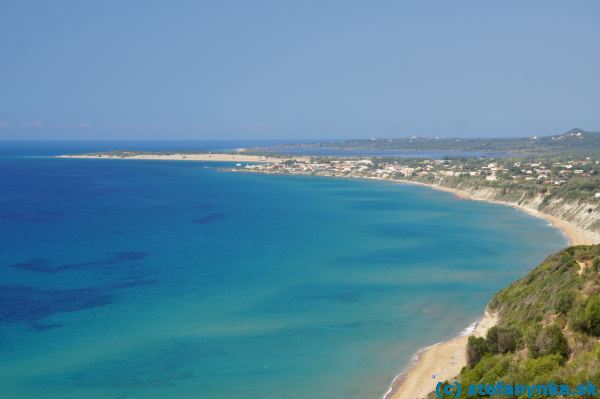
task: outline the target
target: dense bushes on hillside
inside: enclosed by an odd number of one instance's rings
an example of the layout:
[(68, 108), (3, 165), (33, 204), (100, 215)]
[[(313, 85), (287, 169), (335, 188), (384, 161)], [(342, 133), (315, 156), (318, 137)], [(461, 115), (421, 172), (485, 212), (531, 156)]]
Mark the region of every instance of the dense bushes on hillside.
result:
[(559, 292), (556, 298), (555, 305), (555, 309), (557, 313), (564, 315), (568, 313), (572, 308), (575, 297), (574, 291), (569, 290), (564, 290)]
[(588, 298), (585, 302), (580, 304), (573, 312), (571, 316), (571, 325), (574, 330), (598, 337), (600, 336), (600, 294), (594, 294)]
[(499, 315), (498, 325), (489, 330), (485, 338), (470, 337), (467, 346), (467, 365), (458, 377), (462, 384), (489, 384), (501, 381), (507, 384), (532, 384), (552, 382), (574, 386), (590, 381), (600, 387), (600, 245), (570, 247), (548, 258), (528, 275), (497, 294), (488, 306)]
[(536, 358), (555, 354), (560, 355), (563, 360), (567, 359), (570, 353), (570, 350), (567, 341), (560, 328), (556, 325), (551, 325), (551, 326), (543, 328), (536, 334), (535, 333), (529, 336), (527, 340), (527, 348), (532, 358)]
[(489, 353), (489, 348), (485, 339), (478, 337), (470, 336), (468, 340), (467, 348), (466, 352), (467, 358), (467, 367), (471, 368), (475, 366), (481, 359), (485, 354)]
[(486, 340), (491, 353), (506, 353), (515, 351), (519, 344), (522, 337), (521, 332), (514, 328), (510, 328), (495, 326), (487, 332)]

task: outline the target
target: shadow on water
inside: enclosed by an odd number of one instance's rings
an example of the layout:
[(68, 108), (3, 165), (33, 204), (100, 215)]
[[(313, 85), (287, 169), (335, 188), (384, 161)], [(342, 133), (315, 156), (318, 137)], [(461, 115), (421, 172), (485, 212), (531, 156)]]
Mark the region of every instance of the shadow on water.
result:
[[(93, 287), (61, 289), (44, 289), (32, 286), (12, 284), (0, 284), (0, 324), (20, 323), (38, 331), (43, 331), (62, 326), (60, 324), (44, 323), (43, 320), (53, 315), (72, 312), (105, 306), (113, 303), (113, 291), (157, 284), (158, 280), (149, 278), (150, 273), (128, 267), (120, 270), (119, 277)], [(97, 272), (103, 273), (107, 267), (133, 264), (146, 258), (148, 252), (128, 251), (126, 252), (116, 252), (107, 258), (94, 261), (62, 264), (55, 265), (47, 259), (37, 258), (24, 262), (11, 264), (7, 266), (22, 271), (49, 274), (72, 271), (89, 268)]]
[(18, 323), (26, 325), (34, 330), (43, 331), (62, 326), (59, 324), (53, 324), (43, 323), (44, 319), (57, 314), (74, 312), (113, 304), (113, 291), (123, 289), (157, 284), (159, 280), (147, 279), (132, 279), (113, 282), (96, 287), (73, 289), (43, 289), (20, 285), (0, 285), (0, 324), (9, 324)]
[(11, 212), (5, 211), (0, 214), (0, 221), (16, 223), (30, 223), (37, 224), (50, 223), (54, 223), (62, 221), (68, 217), (67, 212), (56, 211), (32, 212), (17, 212), (19, 211)]
[(12, 264), (8, 266), (15, 269), (46, 273), (55, 273), (92, 267), (118, 265), (124, 263), (142, 260), (147, 256), (148, 252), (132, 252), (117, 252), (108, 258), (95, 261), (83, 262), (66, 264), (54, 265), (47, 259), (41, 258), (37, 258), (27, 261)]
[(0, 285), (0, 323), (22, 323), (35, 326), (41, 320), (49, 316), (59, 313), (65, 313), (103, 306), (113, 303), (106, 289), (92, 288), (55, 290), (51, 289), (42, 289), (18, 285)]
[(206, 216), (201, 218), (195, 219), (193, 221), (194, 223), (201, 224), (209, 224), (214, 223), (224, 218), (224, 215), (219, 213), (213, 212)]

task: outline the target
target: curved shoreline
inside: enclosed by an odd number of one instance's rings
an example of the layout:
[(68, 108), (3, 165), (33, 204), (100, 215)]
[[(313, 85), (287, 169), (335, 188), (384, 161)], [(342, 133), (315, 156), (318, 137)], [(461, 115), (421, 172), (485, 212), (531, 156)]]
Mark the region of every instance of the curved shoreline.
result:
[(447, 341), (442, 342), (420, 349), (413, 358), (414, 360), (407, 370), (394, 378), (383, 399), (415, 399), (422, 398), (434, 390), (437, 383), (457, 376), (466, 363), (466, 346), (469, 336), (485, 336), (490, 328), (497, 324), (498, 315), (486, 310), (482, 319), (468, 327), (459, 335)]
[[(513, 207), (536, 217), (544, 219), (563, 232), (571, 245), (581, 245), (592, 244), (600, 242), (600, 234), (584, 230), (572, 223), (555, 216), (542, 212), (534, 208), (512, 202), (475, 197), (470, 193), (466, 191), (432, 183), (427, 183), (409, 180), (371, 177), (329, 175), (324, 173), (324, 176), (347, 178), (359, 178), (417, 185), (451, 193), (460, 198), (499, 204)], [(235, 153), (184, 153), (156, 154), (136, 153), (124, 155), (106, 154), (101, 153), (97, 154), (75, 154), (54, 156), (58, 158), (95, 159), (153, 160), (204, 161), (235, 162), (245, 162), (276, 163), (287, 160), (304, 161), (308, 158), (303, 156), (294, 156), (281, 158), (259, 155), (251, 155)], [(264, 172), (257, 172), (268, 174)]]
[[(382, 399), (419, 399), (423, 398), (435, 390), (436, 382), (455, 378), (466, 364), (466, 348), (469, 335), (484, 336), (488, 330), (498, 322), (498, 315), (491, 313), (486, 309), (481, 319), (468, 327), (460, 334), (452, 339), (424, 347), (418, 350), (405, 370), (394, 377)], [(356, 178), (368, 180), (379, 180), (393, 183), (417, 185), (453, 194), (459, 199), (478, 201), (501, 205), (508, 206), (548, 222), (550, 226), (558, 229), (564, 235), (569, 245), (587, 245), (600, 243), (600, 234), (593, 233), (582, 229), (572, 223), (529, 207), (510, 202), (476, 197), (465, 191), (445, 186), (414, 181), (369, 177), (344, 176), (332, 175), (320, 175), (325, 177), (348, 178)], [(473, 331), (468, 330), (474, 325)]]
[(546, 220), (552, 226), (560, 230), (567, 239), (570, 245), (590, 245), (600, 242), (600, 235), (584, 230), (572, 223), (552, 215), (545, 213), (533, 208), (506, 201), (484, 199), (475, 197), (466, 191), (439, 185), (406, 180), (386, 180), (389, 181), (417, 185), (454, 194), (457, 197), (461, 199), (479, 201), (507, 206), (520, 210), (532, 216)]
[[(439, 380), (453, 379), (466, 364), (466, 348), (468, 337), (472, 335), (480, 336), (486, 334), (488, 329), (497, 323), (497, 315), (492, 315), (487, 310), (481, 320), (475, 324), (473, 330), (453, 338), (447, 341), (434, 344), (419, 350), (404, 371), (395, 377), (383, 397), (385, 399), (418, 399), (435, 390), (435, 385)], [(493, 200), (488, 198), (477, 197), (466, 191), (436, 184), (413, 181), (409, 180), (359, 176), (344, 176), (333, 174), (321, 174), (316, 176), (343, 178), (356, 178), (368, 180), (379, 180), (394, 183), (418, 185), (453, 194), (460, 199), (480, 201), (512, 207), (535, 217), (542, 218), (552, 226), (559, 229), (567, 239), (570, 245), (582, 245), (600, 242), (600, 234), (584, 230), (572, 223), (555, 216), (539, 211), (535, 208), (508, 201)], [(199, 160), (182, 156), (179, 153), (177, 157), (168, 157), (160, 156), (151, 159), (174, 160)], [(290, 174), (303, 175), (303, 173), (281, 173), (257, 172), (235, 169), (229, 169), (229, 171), (269, 174)], [(61, 156), (65, 158), (97, 158), (93, 156)], [(122, 159), (149, 159), (137, 157), (118, 157)], [(218, 160), (211, 157), (201, 160)], [(227, 157), (227, 161), (233, 160)]]
[[(431, 345), (419, 350), (405, 371), (394, 377), (387, 392), (383, 395), (383, 399), (418, 399), (423, 398), (433, 391), (437, 382), (454, 378), (466, 364), (466, 347), (469, 335), (485, 336), (487, 330), (497, 323), (498, 317), (486, 310), (482, 318), (470, 334), (462, 334), (449, 340)], [(528, 214), (545, 220), (552, 226), (560, 230), (567, 239), (570, 245), (584, 245), (598, 243), (600, 239), (595, 234), (581, 229), (574, 224), (532, 208), (505, 201), (492, 200), (477, 198), (465, 191), (444, 186), (413, 181), (382, 179), (388, 181), (417, 185), (454, 194), (457, 198), (470, 200), (481, 201), (512, 207)]]

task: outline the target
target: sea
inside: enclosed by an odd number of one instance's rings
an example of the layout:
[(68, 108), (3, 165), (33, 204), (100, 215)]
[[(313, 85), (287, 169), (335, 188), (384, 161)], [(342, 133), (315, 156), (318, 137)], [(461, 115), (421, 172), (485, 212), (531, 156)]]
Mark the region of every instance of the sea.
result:
[(253, 146), (248, 142), (0, 142), (0, 397), (14, 399), (205, 399), (381, 399), (394, 377), (405, 369), (419, 348), (454, 337), (480, 317), (491, 295), (523, 275), (551, 253), (567, 245), (565, 237), (545, 221), (505, 206), (458, 199), (451, 194), (417, 186), (365, 180), (302, 176), (280, 176), (227, 172), (228, 163), (53, 158), (56, 154), (127, 149), (155, 151), (224, 149)]

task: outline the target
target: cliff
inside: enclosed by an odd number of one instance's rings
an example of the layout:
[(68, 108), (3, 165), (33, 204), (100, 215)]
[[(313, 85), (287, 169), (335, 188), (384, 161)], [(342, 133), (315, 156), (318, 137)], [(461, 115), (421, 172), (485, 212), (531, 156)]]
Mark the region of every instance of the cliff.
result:
[(442, 188), (448, 188), (471, 199), (494, 202), (499, 202), (521, 208), (531, 213), (548, 215), (569, 223), (584, 233), (587, 238), (581, 243), (600, 243), (600, 202), (588, 196), (550, 195), (545, 195), (544, 193), (527, 191), (517, 188), (495, 187), (488, 185), (469, 185), (464, 182), (448, 180), (441, 180), (435, 183), (425, 183)]

